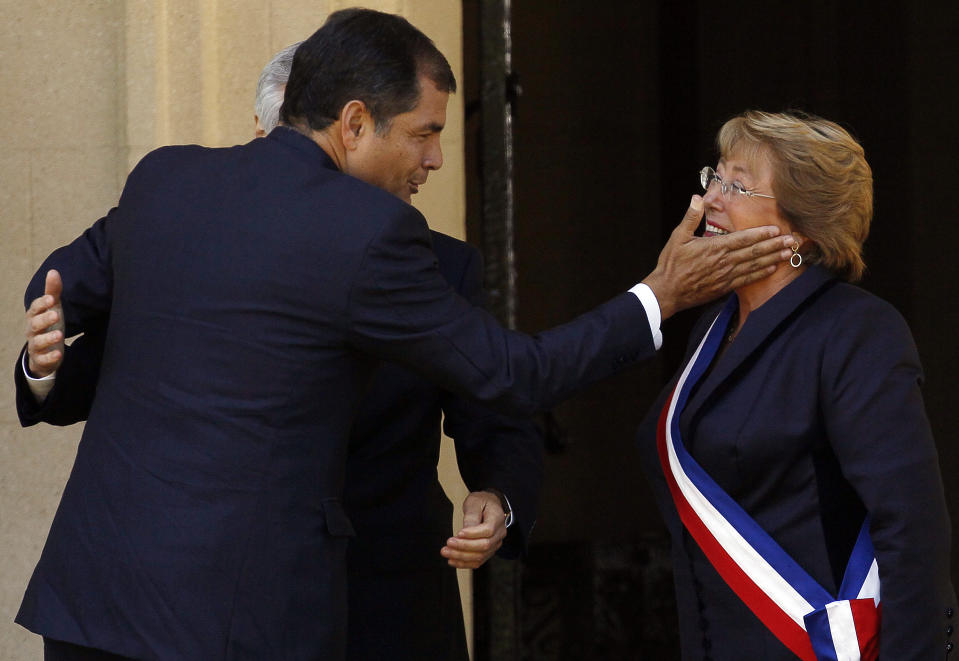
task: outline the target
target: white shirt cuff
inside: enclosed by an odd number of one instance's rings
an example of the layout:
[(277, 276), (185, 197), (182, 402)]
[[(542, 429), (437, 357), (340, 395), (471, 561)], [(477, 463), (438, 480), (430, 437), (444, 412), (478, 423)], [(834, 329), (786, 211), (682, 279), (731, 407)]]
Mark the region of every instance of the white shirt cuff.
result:
[(22, 368), (29, 388), (38, 404), (42, 404), (55, 384), (56, 371), (44, 377), (35, 377), (31, 376), (27, 368), (27, 353), (24, 352), (22, 358)]
[(512, 506), (508, 498), (504, 492), (503, 498), (506, 502), (508, 509), (509, 507), (509, 512), (506, 518), (505, 525), (508, 529), (513, 523), (513, 519), (514, 519), (513, 515)]
[(650, 287), (643, 283), (639, 283), (630, 289), (629, 292), (637, 296), (645, 309), (651, 332), (655, 349), (660, 350), (663, 341), (661, 329), (661, 310), (657, 299)]

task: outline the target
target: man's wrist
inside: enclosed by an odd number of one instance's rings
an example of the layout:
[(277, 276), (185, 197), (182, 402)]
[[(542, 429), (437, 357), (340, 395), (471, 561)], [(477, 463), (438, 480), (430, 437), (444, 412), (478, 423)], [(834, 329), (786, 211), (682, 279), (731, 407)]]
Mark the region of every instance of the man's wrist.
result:
[(55, 371), (46, 376), (38, 377), (33, 375), (28, 367), (27, 352), (24, 351), (21, 362), (26, 382), (37, 403), (42, 404), (53, 387), (55, 382), (56, 375)]
[(662, 314), (659, 300), (651, 287), (645, 281), (636, 285), (628, 291), (632, 293), (639, 299), (645, 310), (649, 324), (654, 346), (656, 350), (661, 348), (663, 339), (661, 329)]
[(513, 524), (513, 514), (511, 505), (506, 495), (500, 490), (493, 488), (487, 488), (483, 491), (496, 495), (499, 500), (505, 516), (505, 524), (508, 529)]

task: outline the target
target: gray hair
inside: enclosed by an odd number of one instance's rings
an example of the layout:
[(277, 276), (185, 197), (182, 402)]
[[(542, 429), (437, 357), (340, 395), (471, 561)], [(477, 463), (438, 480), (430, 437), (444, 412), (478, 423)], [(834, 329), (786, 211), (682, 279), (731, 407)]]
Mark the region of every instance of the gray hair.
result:
[(284, 98), (284, 90), (289, 77), (295, 50), (304, 42), (300, 41), (290, 45), (275, 54), (268, 64), (264, 67), (257, 84), (254, 110), (262, 128), (268, 133), (278, 124), (280, 111)]

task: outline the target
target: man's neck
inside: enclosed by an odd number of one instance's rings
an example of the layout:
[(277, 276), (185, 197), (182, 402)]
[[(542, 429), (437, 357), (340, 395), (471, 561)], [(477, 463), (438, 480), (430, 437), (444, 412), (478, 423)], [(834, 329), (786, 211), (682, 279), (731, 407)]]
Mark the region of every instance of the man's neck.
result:
[(334, 124), (322, 131), (318, 131), (307, 128), (303, 133), (317, 144), (330, 158), (340, 171), (345, 172), (346, 156), (346, 151), (342, 142), (335, 139), (335, 132), (332, 130), (337, 126)]
[(317, 131), (311, 128), (305, 122), (288, 124), (281, 121), (277, 126), (285, 126), (301, 134), (315, 142), (330, 158), (341, 172), (345, 172), (345, 149), (342, 142), (334, 139), (335, 134), (333, 130), (339, 122), (333, 124), (322, 131)]

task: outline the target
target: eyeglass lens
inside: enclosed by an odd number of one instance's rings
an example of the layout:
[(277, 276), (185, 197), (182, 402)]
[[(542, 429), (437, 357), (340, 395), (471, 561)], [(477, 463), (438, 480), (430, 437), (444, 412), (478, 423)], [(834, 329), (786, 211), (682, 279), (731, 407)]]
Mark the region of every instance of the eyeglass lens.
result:
[(726, 192), (726, 188), (725, 184), (716, 172), (712, 168), (707, 166), (700, 171), (700, 180), (704, 191), (708, 191), (713, 181), (715, 181), (720, 184), (721, 191), (725, 196)]

